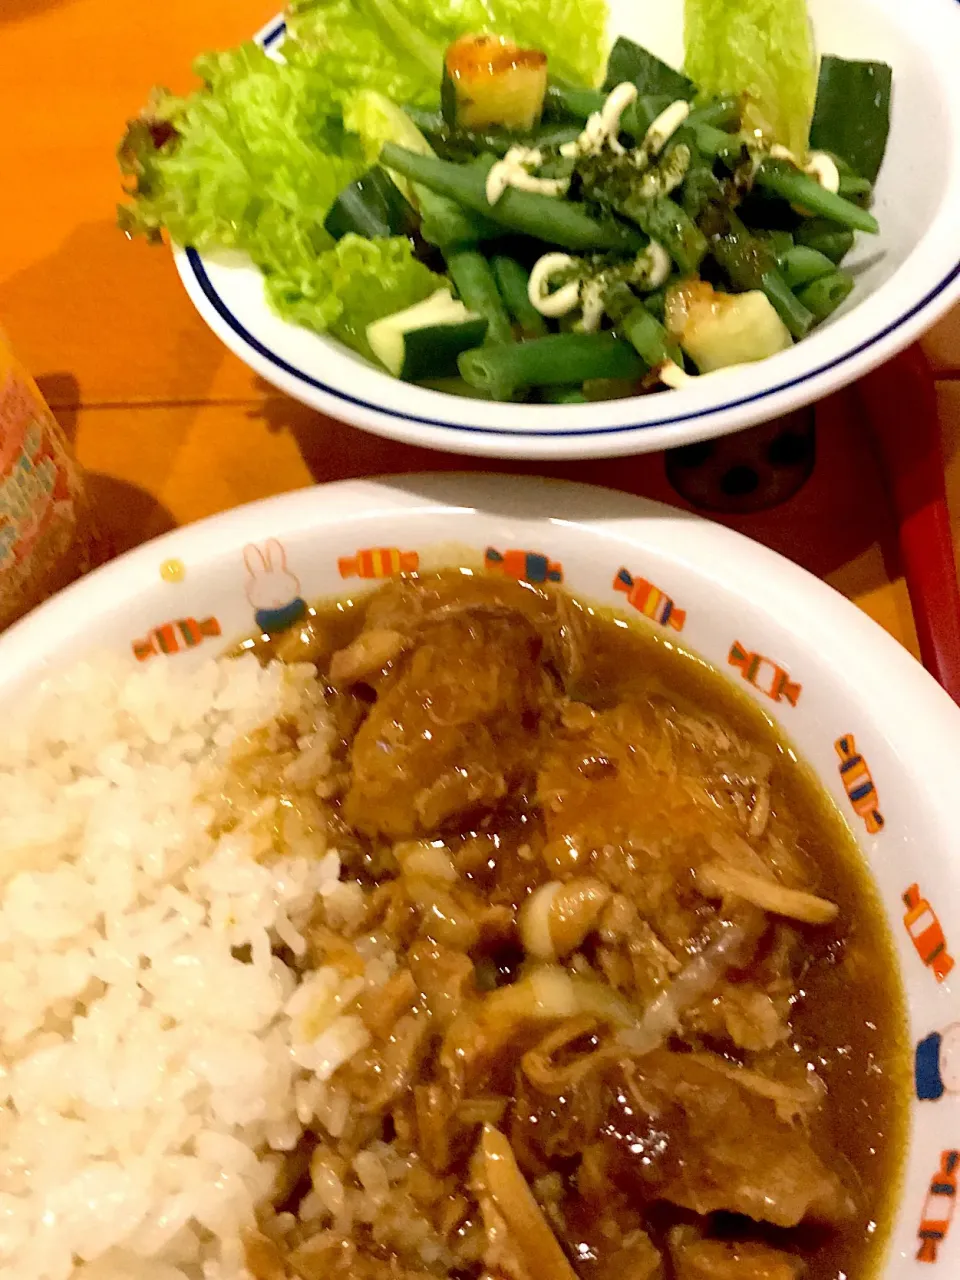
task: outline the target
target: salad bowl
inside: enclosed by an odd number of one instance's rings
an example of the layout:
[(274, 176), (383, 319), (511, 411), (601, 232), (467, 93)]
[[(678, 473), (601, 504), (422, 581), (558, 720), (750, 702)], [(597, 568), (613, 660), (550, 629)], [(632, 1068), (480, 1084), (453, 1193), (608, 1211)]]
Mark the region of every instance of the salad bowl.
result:
[[(311, 407), (382, 435), (452, 452), (496, 457), (547, 458), (600, 457), (659, 450), (735, 431), (801, 407), (851, 382), (913, 341), (960, 297), (960, 33), (960, 6), (949, 0), (809, 0), (817, 53), (889, 63), (893, 71), (892, 128), (872, 207), (881, 227), (879, 236), (860, 236), (847, 262), (856, 282), (852, 294), (821, 328), (783, 352), (675, 390), (584, 404), (517, 404), (455, 395), (396, 380), (339, 342), (283, 320), (267, 304), (261, 272), (236, 256), (176, 248), (175, 259), (182, 281), (201, 315), (231, 350), (268, 381)], [(611, 0), (608, 35), (631, 37), (675, 67), (683, 62), (683, 2)], [(256, 36), (261, 45), (279, 57), (287, 24), (280, 16)]]

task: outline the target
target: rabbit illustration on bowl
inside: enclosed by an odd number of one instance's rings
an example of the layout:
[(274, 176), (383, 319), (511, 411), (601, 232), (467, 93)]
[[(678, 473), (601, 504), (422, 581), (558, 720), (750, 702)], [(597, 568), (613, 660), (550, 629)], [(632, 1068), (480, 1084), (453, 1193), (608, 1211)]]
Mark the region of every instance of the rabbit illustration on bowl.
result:
[(286, 551), (277, 539), (269, 539), (261, 549), (253, 544), (248, 544), (242, 553), (247, 571), (246, 597), (253, 608), (256, 623), (261, 632), (272, 634), (288, 629), (304, 616), (307, 606), (300, 594), (300, 581), (287, 567)]

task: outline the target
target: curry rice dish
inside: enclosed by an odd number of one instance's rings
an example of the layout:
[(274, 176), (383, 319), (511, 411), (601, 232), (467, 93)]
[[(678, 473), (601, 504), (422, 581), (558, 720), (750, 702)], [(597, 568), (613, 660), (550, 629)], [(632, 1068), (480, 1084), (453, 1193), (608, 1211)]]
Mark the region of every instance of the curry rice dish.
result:
[[(585, 607), (563, 591), (454, 571), (393, 580), (361, 599), (318, 606), (301, 627), (185, 674), (164, 658), (128, 675), (87, 665), (50, 687), (0, 746), (0, 849), (6, 865), (0, 907), (0, 967), (17, 965), (25, 990), (0, 997), (0, 1040), (10, 1088), (2, 1113), (0, 1273), (26, 1280), (432, 1280), (866, 1280), (875, 1274), (897, 1196), (907, 1103), (903, 996), (883, 914), (853, 839), (826, 795), (758, 709), (705, 664), (613, 614)], [(36, 1139), (40, 1112), (60, 1158)]]

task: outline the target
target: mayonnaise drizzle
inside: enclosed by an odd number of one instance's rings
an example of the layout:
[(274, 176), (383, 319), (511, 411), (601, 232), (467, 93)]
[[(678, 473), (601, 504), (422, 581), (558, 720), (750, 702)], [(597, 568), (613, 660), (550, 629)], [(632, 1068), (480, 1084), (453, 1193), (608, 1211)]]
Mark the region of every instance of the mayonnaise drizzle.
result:
[(569, 185), (569, 179), (552, 179), (536, 177), (528, 171), (543, 164), (543, 155), (539, 149), (518, 146), (510, 148), (503, 159), (493, 164), (486, 178), (485, 191), (488, 204), (495, 205), (509, 187), (550, 196), (559, 196), (565, 193)]
[(550, 281), (558, 274), (578, 267), (577, 259), (567, 254), (557, 252), (543, 255), (534, 266), (528, 282), (528, 298), (540, 314), (553, 318), (566, 315), (578, 305), (581, 285), (580, 279), (572, 279), (555, 291), (550, 292)]
[(564, 144), (560, 149), (561, 154), (568, 158), (599, 155), (606, 147), (616, 155), (625, 155), (625, 149), (619, 141), (621, 115), (637, 97), (637, 87), (629, 82), (623, 82), (615, 87), (609, 94), (601, 110), (592, 114), (580, 135), (574, 142)]
[(838, 167), (828, 153), (817, 151), (810, 152), (805, 163), (801, 164), (793, 152), (781, 144), (773, 144), (766, 153), (772, 158), (784, 160), (794, 165), (803, 172), (815, 178), (824, 189), (835, 194), (839, 191), (840, 177)]

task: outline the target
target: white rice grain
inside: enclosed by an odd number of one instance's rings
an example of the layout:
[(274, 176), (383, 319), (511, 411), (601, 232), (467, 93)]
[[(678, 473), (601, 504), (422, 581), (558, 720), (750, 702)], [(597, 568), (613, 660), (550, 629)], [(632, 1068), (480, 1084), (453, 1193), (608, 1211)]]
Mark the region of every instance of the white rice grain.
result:
[(302, 930), (321, 894), (337, 921), (354, 920), (360, 904), (353, 887), (339, 883), (339, 858), (300, 824), (294, 846), (276, 849), (263, 818), (269, 799), (226, 834), (211, 835), (217, 797), (247, 734), (275, 732), (278, 719), (291, 720), (305, 751), (288, 768), (289, 778), (322, 794), (331, 732), (311, 668), (269, 668), (247, 657), (186, 672), (161, 658), (130, 672), (113, 663), (77, 665), (8, 718), (0, 743), (0, 1278), (15, 1280), (245, 1280), (242, 1235), (272, 1191), (280, 1153), (294, 1148), (308, 1122), (346, 1123), (345, 1097), (324, 1083), (368, 1038), (360, 1020), (344, 1010), (364, 984), (389, 977), (390, 964), (371, 954), (367, 978), (349, 982), (329, 966), (303, 981), (274, 953), (281, 945), (298, 958), (307, 950)]

